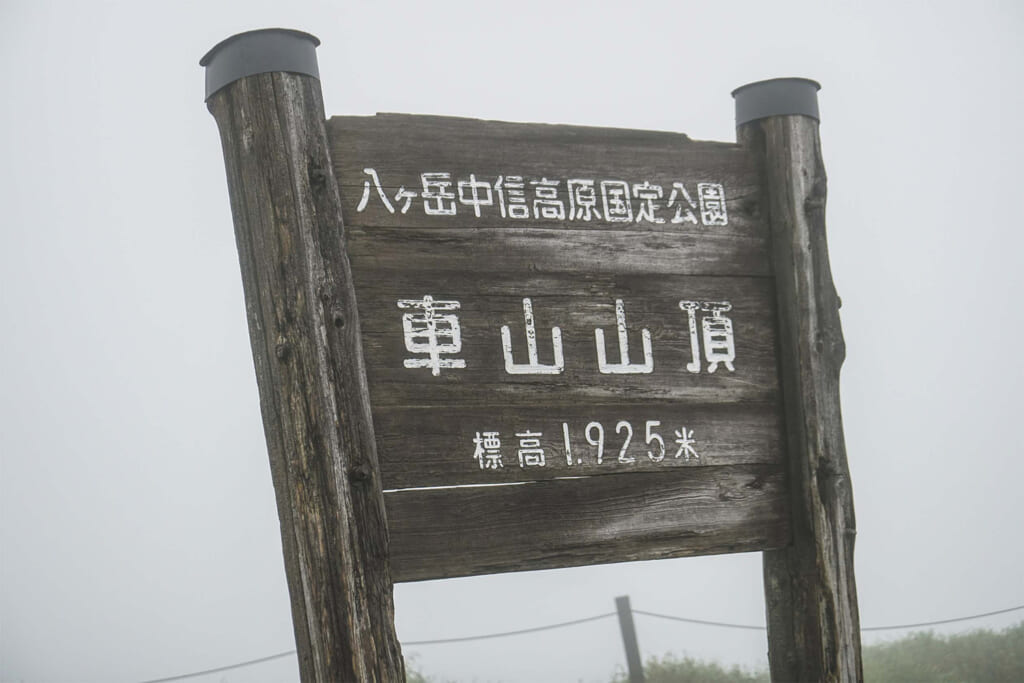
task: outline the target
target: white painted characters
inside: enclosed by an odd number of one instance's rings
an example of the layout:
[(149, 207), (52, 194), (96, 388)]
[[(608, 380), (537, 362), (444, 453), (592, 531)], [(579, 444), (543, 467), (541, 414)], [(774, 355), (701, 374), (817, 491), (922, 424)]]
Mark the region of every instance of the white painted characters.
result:
[(427, 358), (412, 358), (404, 360), (404, 368), (430, 368), (434, 376), (439, 376), (441, 368), (466, 368), (465, 359), (441, 357), (460, 353), (462, 347), (460, 322), (457, 315), (451, 312), (459, 309), (462, 305), (457, 301), (435, 301), (432, 296), (428, 295), (418, 300), (399, 300), (396, 305), (401, 309), (415, 309), (414, 312), (403, 314), (402, 319), (406, 348), (410, 353), (427, 354)]
[(501, 453), (501, 446), (500, 433), (495, 431), (486, 431), (482, 432), (476, 432), (473, 442), (475, 445), (474, 458), (478, 461), (480, 469), (498, 470), (503, 468), (503, 463)]
[(682, 183), (676, 181), (673, 185), (666, 208), (671, 209), (674, 207), (674, 215), (670, 222), (673, 224), (690, 223), (695, 225), (699, 222), (694, 212), (698, 207), (697, 203), (693, 200)]
[(597, 207), (597, 197), (594, 179), (569, 179), (567, 183), (568, 194), (570, 206), (568, 220), (578, 220), (588, 222), (594, 220), (601, 220), (601, 215)]
[(679, 302), (679, 307), (687, 313), (691, 352), (691, 361), (685, 366), (690, 373), (699, 373), (701, 369), (700, 349), (701, 345), (697, 329), (697, 311), (709, 314), (704, 316), (701, 322), (703, 336), (704, 356), (708, 363), (708, 373), (715, 373), (720, 363), (734, 373), (735, 345), (732, 320), (722, 315), (732, 309), (731, 303), (727, 301), (705, 302), (683, 300)]
[(620, 354), (620, 363), (607, 363), (604, 334), (603, 329), (599, 328), (595, 329), (595, 334), (599, 371), (603, 374), (649, 374), (653, 372), (654, 364), (652, 344), (650, 331), (644, 327), (641, 331), (644, 363), (630, 363), (628, 341), (623, 300), (617, 299), (615, 303), (616, 324)]
[(456, 214), (455, 194), (451, 190), (452, 183), (450, 173), (421, 173), (421, 180), (423, 188), (421, 196), (424, 203), (424, 211), (427, 215), (438, 216), (452, 216)]
[(481, 207), (489, 207), (494, 205), (493, 191), (490, 184), (486, 182), (477, 180), (474, 174), (470, 174), (469, 181), (461, 180), (458, 183), (459, 203), (472, 207), (476, 217), (481, 217)]
[(541, 441), (542, 433), (528, 430), (524, 432), (518, 432), (514, 435), (519, 438), (518, 458), (520, 467), (543, 467), (546, 465), (544, 449), (541, 445)]
[(525, 184), (522, 176), (500, 176), (495, 180), (494, 189), (498, 196), (500, 212), (502, 218), (525, 219), (530, 217), (529, 207), (526, 202)]
[(374, 196), (387, 213), (407, 214), (416, 199), (420, 200), (424, 215), (434, 217), (449, 217), (458, 215), (460, 207), (467, 207), (477, 219), (486, 214), (504, 219), (567, 222), (605, 222), (626, 224), (677, 225), (685, 223), (707, 227), (728, 225), (727, 203), (724, 186), (720, 183), (697, 182), (695, 202), (683, 181), (656, 183), (646, 180), (631, 183), (620, 179), (550, 178), (546, 176), (532, 178), (518, 174), (486, 177), (473, 172), (462, 178), (455, 178), (451, 172), (434, 171), (420, 173), (416, 182), (423, 188), (419, 193), (401, 184), (392, 196), (395, 185), (385, 186), (376, 168), (365, 167), (362, 194), (356, 206), (356, 213), (366, 212)]
[(623, 181), (615, 180), (605, 180), (600, 183), (602, 202), (606, 219), (610, 222), (633, 222), (633, 211), (630, 199), (629, 185)]
[(675, 442), (679, 447), (674, 457), (677, 459), (681, 457), (688, 462), (691, 458), (698, 461), (701, 458), (694, 448), (696, 443), (693, 437), (693, 430), (689, 430), (684, 426), (679, 430), (675, 430)]
[(383, 205), (389, 212), (393, 214), (395, 210), (383, 188), (376, 170), (372, 168), (364, 168), (363, 172), (369, 176), (364, 182), (363, 192), (359, 203), (357, 206), (357, 212), (363, 212), (368, 206), (371, 194), (371, 183), (373, 191), (375, 190)]
[(659, 185), (653, 185), (646, 181), (641, 184), (633, 184), (633, 197), (640, 200), (636, 221), (638, 223), (643, 222), (645, 220), (651, 223), (658, 224), (664, 223), (665, 219), (657, 215), (663, 195), (663, 188)]
[(551, 331), (553, 348), (554, 363), (550, 365), (539, 364), (539, 359), (535, 325), (531, 299), (523, 298), (523, 304), (526, 332), (527, 356), (528, 362), (524, 364), (518, 364), (514, 362), (512, 349), (511, 332), (509, 326), (502, 326), (501, 331), (502, 343), (505, 365), (505, 369), (508, 374), (561, 374), (564, 370), (564, 359), (562, 345), (561, 331), (559, 327), (553, 327)]
[(728, 224), (724, 190), (722, 184), (706, 183), (699, 183), (698, 189), (702, 224), (706, 226), (719, 226)]
[(565, 220), (566, 216), (564, 203), (559, 194), (560, 181), (543, 178), (539, 180), (531, 180), (530, 184), (534, 189), (535, 198), (533, 203), (534, 213), (534, 218), (542, 218), (552, 220)]
[[(702, 464), (693, 429), (681, 425), (675, 430), (670, 423), (665, 435), (674, 434), (673, 444), (678, 447), (674, 452), (660, 432), (663, 422), (659, 420), (642, 420), (644, 427), (642, 434), (634, 429), (634, 422), (624, 419), (614, 421), (614, 431), (599, 421), (579, 422), (560, 421), (564, 462), (566, 468), (588, 467), (635, 466), (639, 464), (681, 461), (685, 463)], [(509, 460), (512, 468), (517, 461), (520, 469), (547, 467), (561, 468), (562, 458), (548, 456), (557, 456), (557, 443), (544, 444), (542, 431), (532, 424), (524, 430), (522, 425), (512, 425), (518, 428), (506, 430), (513, 433), (518, 442), (515, 452), (517, 457)], [(501, 431), (472, 431), (473, 457), (480, 470), (498, 471), (506, 468), (501, 453), (502, 446)], [(605, 457), (613, 453), (616, 457)]]
[[(462, 351), (462, 329), (458, 314), (462, 304), (456, 300), (436, 300), (430, 294), (418, 299), (402, 299), (397, 301), (398, 309), (413, 309), (401, 317), (407, 351), (427, 357), (403, 359), (404, 368), (428, 368), (434, 376), (439, 376), (442, 369), (466, 369), (466, 359), (453, 357)], [(687, 372), (700, 374), (706, 361), (708, 374), (713, 374), (721, 367), (735, 373), (736, 346), (733, 321), (724, 315), (733, 309), (730, 301), (701, 301), (683, 299), (677, 304), (686, 315), (691, 359), (684, 365)], [(500, 339), (505, 372), (510, 375), (556, 375), (564, 373), (566, 366), (561, 327), (551, 327), (552, 363), (541, 363), (532, 298), (522, 298), (526, 343), (526, 362), (516, 362), (511, 327), (507, 325), (500, 326)], [(616, 298), (614, 305), (618, 362), (610, 362), (604, 328), (593, 329), (598, 372), (608, 375), (652, 374), (654, 370), (654, 351), (651, 332), (645, 327), (640, 329), (642, 361), (632, 360), (629, 344), (630, 332), (626, 323), (625, 302)]]

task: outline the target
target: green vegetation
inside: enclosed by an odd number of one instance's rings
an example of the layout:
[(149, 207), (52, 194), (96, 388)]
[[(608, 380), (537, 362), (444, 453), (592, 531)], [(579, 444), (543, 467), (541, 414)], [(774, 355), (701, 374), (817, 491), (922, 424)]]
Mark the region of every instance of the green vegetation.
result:
[[(912, 633), (898, 640), (865, 647), (863, 651), (864, 677), (866, 683), (1013, 683), (1024, 681), (1024, 622), (1002, 631), (980, 630), (948, 636), (936, 635), (931, 632)], [(644, 665), (646, 683), (770, 683), (768, 671), (748, 671), (735, 666), (727, 668), (718, 663), (667, 654), (648, 658)], [(413, 662), (407, 661), (408, 683), (440, 683), (435, 679), (416, 670)], [(611, 683), (627, 683), (628, 675), (621, 671), (611, 678)]]
[(405, 657), (406, 683), (455, 683), (457, 682), (447, 680), (442, 682), (435, 678), (427, 675), (420, 671), (415, 662), (415, 654), (411, 657)]
[(962, 683), (1003, 683), (1024, 680), (1024, 622), (999, 632), (981, 630), (949, 636), (937, 636), (930, 632), (913, 633), (899, 640), (866, 647), (863, 653), (865, 680), (869, 683), (917, 683), (924, 681), (939, 683), (953, 682)]
[[(1024, 681), (1024, 622), (1000, 632), (981, 630), (948, 636), (936, 635), (931, 632), (912, 633), (898, 640), (865, 647), (863, 651), (864, 679), (867, 683), (1005, 683)], [(737, 667), (727, 669), (715, 662), (707, 662), (687, 657), (680, 659), (670, 654), (661, 658), (653, 657), (645, 661), (644, 670), (647, 683), (769, 683), (768, 671), (747, 672)], [(612, 679), (612, 683), (626, 683), (629, 676), (620, 672)]]
[[(648, 658), (644, 664), (644, 674), (646, 683), (770, 683), (768, 671), (750, 672), (743, 670), (736, 666), (727, 669), (715, 662), (708, 662), (687, 657), (678, 659), (670, 653), (661, 658), (655, 657)], [(629, 678), (626, 673), (620, 672), (612, 679), (612, 683), (628, 683)]]
[(405, 665), (406, 669), (407, 683), (429, 683), (429, 679), (425, 677), (422, 673), (412, 668), (407, 659)]

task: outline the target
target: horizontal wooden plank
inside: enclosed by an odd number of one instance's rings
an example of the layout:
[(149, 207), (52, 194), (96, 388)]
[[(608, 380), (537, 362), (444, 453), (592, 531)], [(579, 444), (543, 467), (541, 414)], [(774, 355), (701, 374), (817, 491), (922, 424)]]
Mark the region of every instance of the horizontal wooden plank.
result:
[[(774, 296), (770, 279), (660, 276), (632, 277), (593, 274), (562, 276), (504, 274), (410, 273), (388, 271), (376, 279), (363, 272), (357, 291), (370, 394), (375, 408), (395, 406), (471, 407), (481, 405), (558, 405), (664, 401), (697, 403), (776, 402), (778, 392), (775, 347)], [(427, 294), (437, 302), (459, 302), (458, 310), (439, 311), (437, 315), (458, 315), (461, 349), (438, 356), (461, 367), (406, 367), (406, 363), (425, 362), (429, 353), (409, 351), (402, 316), (421, 315), (422, 309), (398, 307), (400, 301), (422, 301)], [(688, 313), (680, 307), (680, 301), (728, 302), (732, 309), (722, 315), (732, 321), (735, 352), (733, 371), (720, 362), (711, 373), (702, 325), (711, 315), (703, 311), (695, 312), (698, 358), (694, 359)], [(506, 367), (502, 327), (508, 326), (512, 361), (519, 366), (529, 361), (523, 298), (530, 298), (535, 324), (538, 364), (554, 365), (553, 327), (559, 327), (564, 367), (558, 374), (510, 374)], [(619, 375), (600, 371), (596, 330), (602, 330), (607, 363), (620, 363), (616, 302), (622, 301), (630, 363), (646, 361), (642, 335), (646, 329), (650, 337), (652, 372)]]
[(625, 230), (561, 230), (546, 228), (522, 228), (513, 226), (499, 229), (474, 229), (438, 228), (434, 230), (354, 227), (347, 230), (349, 256), (357, 275), (357, 288), (361, 283), (360, 277), (375, 279), (386, 270), (487, 273), (499, 268), (509, 270), (511, 264), (525, 273), (575, 273), (693, 275), (732, 275), (771, 276), (766, 237), (717, 233), (699, 234), (692, 232), (644, 232)]
[(782, 460), (781, 421), (777, 404), (690, 405), (663, 403), (642, 405), (630, 404), (592, 406), (571, 404), (558, 408), (522, 406), (512, 407), (477, 407), (448, 410), (441, 408), (378, 408), (373, 417), (385, 489), (535, 481), (561, 477), (642, 472), (663, 472), (671, 469), (746, 464), (780, 464)]
[(461, 117), (384, 112), (369, 116), (333, 116), (328, 120), (329, 135), (343, 135), (355, 132), (373, 132), (385, 138), (384, 144), (389, 144), (394, 151), (402, 151), (403, 137), (414, 133), (422, 144), (442, 148), (449, 140), (446, 136), (454, 134), (468, 150), (489, 144), (502, 145), (525, 139), (547, 146), (560, 145), (581, 146), (593, 144), (606, 144), (610, 141), (642, 149), (660, 148), (669, 145), (681, 148), (692, 146), (716, 149), (721, 146), (737, 148), (737, 144), (708, 141), (692, 140), (685, 134), (678, 132), (564, 124), (512, 122)]
[[(767, 227), (759, 211), (759, 179), (748, 152), (732, 143), (696, 142), (680, 134), (399, 115), (379, 115), (375, 117), (335, 117), (328, 123), (329, 137), (353, 253), (369, 254), (395, 246), (395, 236), (377, 232), (381, 227), (409, 233), (441, 231), (440, 240), (452, 239), (451, 231), (486, 232), (500, 228), (500, 234), (480, 236), (481, 240), (516, 243), (506, 261), (523, 249), (523, 264), (538, 260), (530, 256), (546, 249), (575, 249), (574, 258), (546, 259), (546, 266), (577, 269), (577, 264), (614, 264), (627, 248), (663, 263), (671, 250), (681, 271), (736, 275), (760, 275), (769, 267)], [(557, 242), (548, 232), (594, 231), (596, 235)], [(471, 244), (485, 258), (490, 251), (483, 242)], [(380, 235), (383, 245), (360, 242)], [(650, 235), (672, 236), (659, 241)]]
[(777, 548), (788, 544), (789, 532), (781, 467), (768, 465), (746, 465), (731, 467), (711, 467), (557, 480), (516, 485), (397, 491), (385, 493), (389, 521), (392, 575), (397, 582), (482, 574)]

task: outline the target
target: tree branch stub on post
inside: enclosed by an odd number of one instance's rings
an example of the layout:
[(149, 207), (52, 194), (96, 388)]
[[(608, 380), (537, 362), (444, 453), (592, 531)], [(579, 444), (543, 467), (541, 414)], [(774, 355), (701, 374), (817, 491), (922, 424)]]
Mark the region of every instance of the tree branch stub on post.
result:
[(852, 492), (843, 437), (839, 397), (839, 372), (846, 354), (838, 311), (840, 304), (833, 282), (828, 257), (824, 217), (826, 184), (818, 131), (817, 83), (804, 79), (776, 79), (743, 86), (735, 91), (738, 141), (758, 156), (765, 190), (763, 209), (770, 224), (779, 313), (780, 369), (786, 418), (793, 543), (784, 549), (764, 551), (764, 567), (771, 675), (774, 681), (812, 681), (845, 682), (862, 680), (859, 622), (853, 560), (855, 525)]
[(361, 347), (360, 328), (343, 230), (341, 204), (330, 156), (315, 55), (316, 37), (296, 31), (273, 29), (236, 35), (217, 45), (200, 63), (207, 68), (207, 103), (221, 134), (266, 437), (279, 513), (302, 681), (404, 681), (404, 668), (395, 629), (386, 518)]

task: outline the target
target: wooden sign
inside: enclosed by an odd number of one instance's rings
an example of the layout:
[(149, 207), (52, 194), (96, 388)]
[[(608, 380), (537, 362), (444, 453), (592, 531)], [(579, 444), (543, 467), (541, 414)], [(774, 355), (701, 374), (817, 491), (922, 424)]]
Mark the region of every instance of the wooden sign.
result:
[(393, 115), (325, 119), (314, 38), (297, 30), (269, 29), (231, 36), (205, 55), (207, 104), (220, 129), (270, 464), (277, 501), (302, 681), (403, 681), (402, 651), (394, 628), (392, 581), (763, 549), (770, 666), (773, 681), (860, 681), (862, 676), (853, 552), (856, 529), (839, 405), (839, 372), (845, 352), (825, 237), (825, 179), (818, 134), (817, 83), (804, 79), (765, 80), (735, 90), (738, 143), (697, 142), (679, 134)]
[(362, 340), (389, 521), (393, 573), (400, 580), (770, 548), (786, 544), (788, 535), (783, 477), (775, 302), (766, 223), (759, 214), (759, 179), (752, 155), (736, 144), (695, 142), (679, 134), (400, 115), (331, 118), (328, 127), (362, 327)]

